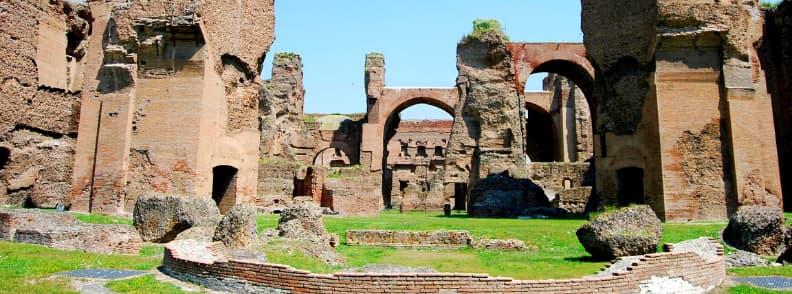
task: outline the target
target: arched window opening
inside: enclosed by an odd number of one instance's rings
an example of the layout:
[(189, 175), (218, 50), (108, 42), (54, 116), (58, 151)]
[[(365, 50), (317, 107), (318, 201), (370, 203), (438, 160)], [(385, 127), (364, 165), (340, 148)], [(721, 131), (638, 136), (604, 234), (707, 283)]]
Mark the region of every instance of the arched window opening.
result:
[(212, 197), (215, 202), (216, 203), (221, 214), (227, 213), (236, 203), (236, 190), (238, 169), (231, 166), (217, 166), (213, 168), (213, 180)]

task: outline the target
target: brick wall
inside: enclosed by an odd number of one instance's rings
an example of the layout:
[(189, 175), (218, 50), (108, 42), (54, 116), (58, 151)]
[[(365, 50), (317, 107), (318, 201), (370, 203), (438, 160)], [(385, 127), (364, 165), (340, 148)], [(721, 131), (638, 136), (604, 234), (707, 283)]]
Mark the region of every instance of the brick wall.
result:
[(404, 231), (382, 230), (348, 230), (346, 233), (346, 245), (378, 246), (413, 247), (432, 247), (459, 248), (469, 246), (472, 238), (468, 231)]
[(514, 293), (518, 292), (545, 293), (635, 293), (639, 291), (639, 283), (652, 277), (679, 277), (695, 286), (710, 289), (722, 283), (725, 277), (725, 265), (721, 250), (715, 258), (706, 261), (693, 252), (672, 252), (646, 255), (625, 270), (606, 277), (553, 280), (515, 280), (510, 278), (492, 277), (485, 274), (436, 273), (406, 274), (342, 273), (328, 275), (316, 274), (282, 265), (235, 260), (229, 257), (224, 247), (216, 242), (206, 247), (215, 257), (213, 261), (192, 259), (181, 251), (167, 245), (163, 262), (165, 271), (178, 278), (190, 281), (212, 289), (222, 289), (230, 291), (288, 292), (293, 293), (384, 293), (388, 292), (411, 293)]
[(78, 221), (69, 213), (48, 213), (35, 210), (0, 210), (0, 240), (43, 245), (50, 247), (68, 250), (81, 250), (87, 252), (106, 254), (126, 254), (137, 255), (142, 247), (143, 243), (137, 231), (132, 226), (126, 225), (94, 224), (85, 224)]

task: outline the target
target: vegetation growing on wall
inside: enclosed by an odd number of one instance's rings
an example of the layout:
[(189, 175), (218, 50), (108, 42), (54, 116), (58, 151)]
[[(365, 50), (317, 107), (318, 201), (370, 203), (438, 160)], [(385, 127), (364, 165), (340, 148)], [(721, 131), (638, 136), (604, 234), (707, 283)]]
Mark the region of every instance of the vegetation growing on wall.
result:
[(760, 4), (761, 7), (767, 9), (774, 9), (781, 3), (779, 2), (773, 2), (761, 1)]
[(490, 33), (496, 33), (504, 36), (504, 41), (507, 42), (509, 41), (509, 37), (504, 33), (500, 22), (495, 19), (477, 19), (473, 21), (473, 32), (465, 37), (467, 39), (478, 39), (485, 34)]

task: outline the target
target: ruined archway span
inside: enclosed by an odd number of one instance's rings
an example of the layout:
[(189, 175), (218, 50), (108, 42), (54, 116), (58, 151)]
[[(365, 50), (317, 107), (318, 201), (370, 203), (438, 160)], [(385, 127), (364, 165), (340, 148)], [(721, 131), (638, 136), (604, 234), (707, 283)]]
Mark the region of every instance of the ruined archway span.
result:
[(353, 164), (349, 156), (351, 149), (347, 144), (342, 143), (338, 142), (334, 142), (330, 147), (324, 148), (317, 152), (315, 156), (313, 157), (312, 162), (315, 165), (322, 165), (325, 163), (317, 161), (328, 151), (335, 150), (339, 150), (342, 152), (339, 159), (344, 161), (345, 164)]
[(408, 108), (420, 104), (424, 104), (436, 107), (444, 111), (449, 114), (452, 118), (454, 114), (454, 105), (447, 103), (450, 101), (429, 97), (406, 97), (400, 101), (401, 103), (395, 105), (392, 110), (384, 113), (388, 114), (385, 118), (385, 123), (383, 126), (384, 142), (390, 141), (390, 136), (387, 135), (389, 129), (395, 128), (394, 123), (397, 124), (401, 121), (398, 117), (399, 113)]
[(590, 61), (586, 58), (586, 49), (582, 43), (508, 43), (509, 48), (512, 55), (512, 60), (515, 71), (515, 86), (518, 92), (522, 92), (530, 75), (545, 72), (558, 74), (569, 79), (579, 87), (584, 94), (590, 107), (593, 119), (595, 119), (597, 103), (593, 93), (593, 86), (596, 76), (594, 68)]

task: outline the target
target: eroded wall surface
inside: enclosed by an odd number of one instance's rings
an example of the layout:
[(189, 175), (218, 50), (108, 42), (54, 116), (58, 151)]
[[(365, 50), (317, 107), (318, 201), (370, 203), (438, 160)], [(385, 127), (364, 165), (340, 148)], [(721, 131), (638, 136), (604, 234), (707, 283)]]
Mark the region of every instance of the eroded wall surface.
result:
[(589, 1), (583, 0), (583, 28), (587, 54), (597, 73), (594, 90), (598, 102), (595, 132), (603, 136), (596, 144), (603, 152), (595, 158), (597, 175), (597, 193), (603, 204), (619, 202), (628, 186), (635, 191), (635, 185), (626, 183), (625, 168), (642, 169), (641, 189), (643, 201), (651, 205), (661, 218), (668, 220), (706, 220), (723, 219), (740, 205), (752, 204), (774, 206), (781, 206), (781, 195), (770, 102), (756, 47), (762, 36), (763, 22), (757, 1), (629, 1)]
[(3, 16), (0, 20), (0, 111), (0, 204), (6, 204), (53, 208), (58, 204), (71, 205), (72, 199), (69, 195), (69, 183), (72, 173), (77, 127), (80, 116), (80, 98), (83, 80), (83, 69), (86, 59), (86, 42), (92, 35), (91, 23), (93, 16), (87, 4), (70, 1), (43, 1), (15, 0), (0, 3)]
[(128, 214), (141, 193), (148, 190), (205, 197), (213, 196), (216, 167), (229, 167), (236, 171), (228, 181), (236, 185), (230, 189), (233, 202), (249, 202), (255, 197), (259, 150), (258, 109), (260, 82), (258, 78), (260, 63), (273, 40), (274, 19), (272, 2), (248, 1), (142, 1), (122, 3), (91, 2), (92, 10), (100, 13), (94, 20), (94, 32), (100, 32), (101, 38), (92, 38), (88, 46), (90, 59), (86, 68), (86, 81), (82, 99), (81, 118), (72, 191), (75, 201), (74, 210), (108, 214)]

